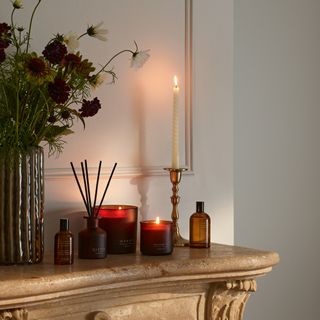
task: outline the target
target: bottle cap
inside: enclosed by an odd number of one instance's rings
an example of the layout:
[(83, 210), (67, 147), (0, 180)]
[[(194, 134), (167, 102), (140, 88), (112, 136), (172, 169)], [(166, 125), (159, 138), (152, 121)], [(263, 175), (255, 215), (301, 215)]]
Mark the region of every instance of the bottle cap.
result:
[(199, 212), (204, 212), (204, 202), (202, 201), (197, 201), (196, 204), (196, 211)]
[(69, 229), (69, 219), (67, 218), (61, 218), (60, 221), (60, 231), (68, 231)]

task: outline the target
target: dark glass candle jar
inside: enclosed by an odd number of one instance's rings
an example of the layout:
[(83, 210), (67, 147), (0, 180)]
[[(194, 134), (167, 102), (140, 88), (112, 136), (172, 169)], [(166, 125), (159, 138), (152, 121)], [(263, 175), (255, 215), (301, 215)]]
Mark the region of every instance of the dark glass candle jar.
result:
[(140, 222), (141, 229), (140, 232), (140, 250), (142, 254), (147, 255), (167, 255), (171, 254), (173, 250), (172, 223), (171, 221), (160, 220), (149, 220)]
[(105, 205), (100, 208), (99, 215), (99, 226), (107, 232), (107, 253), (113, 254), (132, 253), (136, 252), (137, 224), (137, 212), (138, 208), (136, 206), (126, 205)]
[(98, 226), (98, 218), (94, 217), (85, 217), (87, 224), (87, 228), (79, 232), (78, 239), (79, 243), (78, 244), (78, 257), (81, 259), (101, 259), (106, 257), (107, 253), (106, 249), (107, 243), (107, 236), (105, 231)]

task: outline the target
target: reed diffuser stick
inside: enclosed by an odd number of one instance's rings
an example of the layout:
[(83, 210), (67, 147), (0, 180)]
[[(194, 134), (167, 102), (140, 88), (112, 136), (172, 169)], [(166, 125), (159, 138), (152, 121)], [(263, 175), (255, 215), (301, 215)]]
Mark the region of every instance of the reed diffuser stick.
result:
[(90, 187), (89, 178), (88, 169), (87, 160), (85, 160), (85, 168), (86, 180), (88, 191), (88, 202), (90, 210), (90, 216), (93, 216), (93, 210), (94, 210), (92, 206), (91, 197)]
[(88, 189), (86, 181), (85, 171), (84, 169), (84, 165), (82, 161), (81, 164), (81, 165), (83, 180), (85, 190), (86, 200), (87, 207), (86, 205), (87, 212), (90, 218), (91, 214), (91, 210), (89, 206)]
[(83, 191), (79, 180), (72, 162), (70, 162), (74, 175), (84, 203), (86, 208), (87, 213), (89, 218), (97, 218), (98, 215), (105, 196), (109, 186), (115, 170), (117, 165), (117, 163), (114, 164), (112, 171), (110, 175), (102, 197), (99, 206), (97, 210), (95, 210), (96, 203), (97, 199), (98, 189), (100, 178), (101, 169), (102, 161), (99, 162), (99, 166), (97, 175), (95, 191), (94, 196), (94, 201), (92, 206), (90, 187), (89, 179), (88, 166), (87, 160), (85, 160), (84, 165), (81, 161), (81, 167), (83, 179), (83, 182), (85, 193)]
[(117, 165), (117, 163), (115, 163), (112, 170), (111, 174), (110, 174), (108, 182), (105, 189), (102, 197), (97, 211), (97, 215), (98, 215), (102, 204), (106, 193), (108, 189), (110, 183), (114, 172)]
[(73, 164), (74, 163), (70, 162), (73, 172), (74, 175), (78, 186), (80, 192), (84, 203), (87, 209), (87, 205), (84, 194), (83, 195), (83, 191), (82, 189), (78, 178)]
[(94, 217), (97, 217), (98, 213), (99, 212), (95, 211), (96, 202), (97, 198), (98, 188), (100, 176), (101, 167), (102, 163), (102, 162), (100, 159), (98, 170), (97, 178), (96, 183), (95, 194), (93, 206), (94, 213)]

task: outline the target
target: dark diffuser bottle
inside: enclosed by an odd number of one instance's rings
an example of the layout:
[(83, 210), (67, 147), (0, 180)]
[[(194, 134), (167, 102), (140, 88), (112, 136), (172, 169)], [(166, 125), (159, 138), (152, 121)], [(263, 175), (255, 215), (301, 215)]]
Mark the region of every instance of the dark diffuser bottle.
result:
[(106, 232), (102, 229), (98, 227), (98, 217), (84, 217), (87, 221), (87, 228), (79, 232), (78, 241), (79, 239), (78, 248), (78, 257), (84, 259), (102, 259), (106, 257), (107, 253), (106, 249), (107, 243), (107, 236)]
[(190, 248), (206, 248), (210, 247), (210, 224), (211, 226), (210, 216), (204, 212), (204, 202), (200, 201), (196, 201), (196, 212), (191, 215), (190, 220)]
[(60, 220), (60, 231), (55, 235), (54, 244), (54, 264), (61, 265), (68, 265), (73, 264), (74, 250), (74, 242), (73, 235), (69, 230), (69, 221), (67, 218), (63, 218), (61, 219)]

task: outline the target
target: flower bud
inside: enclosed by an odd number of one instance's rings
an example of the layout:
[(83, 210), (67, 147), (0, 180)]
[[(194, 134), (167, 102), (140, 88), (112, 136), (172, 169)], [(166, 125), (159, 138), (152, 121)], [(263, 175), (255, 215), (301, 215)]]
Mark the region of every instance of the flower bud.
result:
[(21, 9), (23, 7), (22, 0), (14, 0), (12, 3), (14, 8), (17, 9)]

